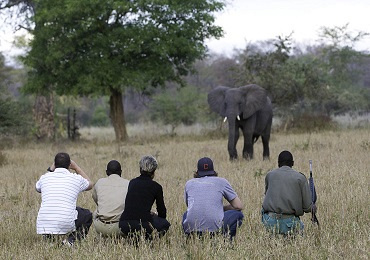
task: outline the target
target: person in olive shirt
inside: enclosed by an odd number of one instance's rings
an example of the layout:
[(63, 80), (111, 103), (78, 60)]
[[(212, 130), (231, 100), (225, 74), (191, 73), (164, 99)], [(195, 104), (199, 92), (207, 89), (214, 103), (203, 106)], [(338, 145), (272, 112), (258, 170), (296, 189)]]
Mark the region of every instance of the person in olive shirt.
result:
[(120, 236), (121, 232), (119, 226), (119, 220), (125, 206), (125, 200), (128, 188), (129, 181), (121, 177), (122, 172), (121, 165), (118, 161), (112, 160), (107, 164), (106, 173), (108, 177), (99, 179), (93, 188), (92, 197), (96, 204), (97, 208), (93, 215), (93, 223), (97, 232), (103, 236)]
[[(140, 176), (131, 180), (129, 184), (125, 204), (125, 208), (122, 214), (119, 222), (119, 226), (123, 234), (131, 236), (143, 229), (144, 230), (146, 239), (152, 239), (152, 234), (154, 229), (158, 231), (159, 236), (163, 235), (168, 231), (170, 224), (166, 219), (166, 209), (163, 196), (163, 191), (162, 186), (153, 180), (158, 164), (155, 158), (149, 155), (142, 157), (139, 163), (140, 167)], [(158, 213), (150, 212), (155, 201), (156, 203), (156, 208)]]
[(312, 206), (311, 193), (307, 179), (303, 174), (292, 169), (294, 163), (292, 154), (288, 151), (283, 151), (279, 154), (278, 161), (279, 168), (268, 173), (265, 178), (265, 197), (262, 206), (262, 222), (267, 229), (273, 233), (278, 234), (293, 234), (303, 230), (304, 225), (299, 217), (306, 213), (310, 212)]

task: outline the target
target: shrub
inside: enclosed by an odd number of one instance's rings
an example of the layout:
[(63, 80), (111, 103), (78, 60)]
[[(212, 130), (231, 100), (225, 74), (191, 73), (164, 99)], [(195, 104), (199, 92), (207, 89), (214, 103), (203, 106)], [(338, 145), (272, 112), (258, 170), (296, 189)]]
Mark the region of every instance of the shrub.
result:
[(336, 123), (332, 120), (330, 116), (322, 114), (314, 114), (302, 113), (304, 114), (296, 115), (293, 117), (289, 117), (284, 119), (282, 123), (283, 127), (284, 125), (284, 130), (296, 130), (300, 131), (309, 132), (334, 129), (336, 127)]
[(30, 127), (30, 120), (27, 119), (28, 113), (23, 110), (19, 102), (14, 101), (10, 98), (0, 99), (0, 134), (6, 134), (4, 135), (14, 134), (18, 135), (25, 134), (29, 131)]
[(164, 123), (172, 126), (172, 132), (180, 124), (190, 125), (196, 122), (200, 116), (201, 111), (204, 111), (206, 106), (206, 94), (199, 92), (195, 87), (191, 87), (183, 87), (174, 93), (170, 93), (169, 91), (154, 96), (153, 102), (150, 106), (150, 111), (151, 119), (160, 121)]
[(92, 115), (91, 125), (94, 126), (109, 126), (110, 124), (110, 119), (107, 112), (105, 108), (101, 106), (98, 106), (95, 110), (93, 116)]

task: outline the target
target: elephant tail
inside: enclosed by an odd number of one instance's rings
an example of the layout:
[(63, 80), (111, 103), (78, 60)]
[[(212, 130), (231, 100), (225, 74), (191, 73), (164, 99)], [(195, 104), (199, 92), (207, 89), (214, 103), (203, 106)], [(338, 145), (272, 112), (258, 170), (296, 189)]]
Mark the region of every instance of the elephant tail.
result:
[(256, 143), (260, 135), (255, 135), (254, 133), (253, 138), (253, 143)]

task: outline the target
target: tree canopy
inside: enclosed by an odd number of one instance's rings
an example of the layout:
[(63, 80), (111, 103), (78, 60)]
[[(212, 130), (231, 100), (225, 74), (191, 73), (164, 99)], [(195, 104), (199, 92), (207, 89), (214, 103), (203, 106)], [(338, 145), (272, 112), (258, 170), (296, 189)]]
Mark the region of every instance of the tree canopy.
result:
[[(154, 86), (163, 85), (168, 80), (181, 82), (181, 77), (191, 70), (193, 62), (204, 56), (207, 50), (204, 41), (209, 38), (222, 36), (222, 29), (214, 24), (214, 13), (223, 9), (224, 5), (223, 1), (213, 0), (144, 0), (138, 1), (114, 0), (63, 0), (59, 1), (49, 0), (35, 1), (35, 7), (36, 11), (34, 16), (35, 28), (33, 32), (34, 37), (31, 43), (31, 49), (24, 61), (31, 69), (26, 90), (33, 93), (54, 91), (58, 94), (85, 95), (114, 95), (118, 97), (128, 87), (143, 89), (150, 85)], [(117, 102), (111, 101), (111, 111), (113, 106), (117, 106)]]
[(167, 80), (179, 81), (191, 68), (192, 63), (206, 53), (204, 42), (209, 37), (219, 37), (223, 34), (221, 28), (213, 25), (214, 20), (213, 13), (223, 8), (223, 3), (219, 1), (118, 1), (64, 0), (60, 1), (45, 0), (37, 2), (37, 12), (34, 18), (37, 25), (34, 32), (34, 39), (31, 43), (32, 48), (25, 62), (33, 68), (31, 82), (27, 89), (32, 92), (43, 86), (53, 85), (58, 94), (94, 94), (103, 95), (110, 94), (109, 87), (121, 90), (125, 87), (145, 88), (149, 84), (154, 85), (163, 84)]

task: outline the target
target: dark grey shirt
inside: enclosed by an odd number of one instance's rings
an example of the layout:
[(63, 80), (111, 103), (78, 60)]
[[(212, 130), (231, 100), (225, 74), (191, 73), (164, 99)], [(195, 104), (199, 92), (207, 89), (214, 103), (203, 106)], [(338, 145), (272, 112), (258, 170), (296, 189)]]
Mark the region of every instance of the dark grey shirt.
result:
[(308, 182), (304, 175), (287, 166), (283, 166), (270, 172), (266, 175), (265, 182), (265, 197), (262, 206), (265, 212), (272, 212), (286, 214), (291, 214), (297, 216), (302, 216), (306, 212), (310, 212), (311, 208), (311, 194)]

